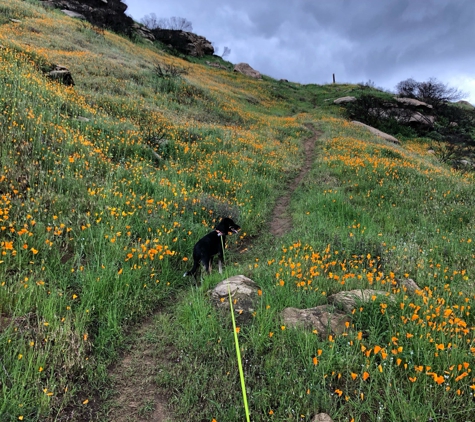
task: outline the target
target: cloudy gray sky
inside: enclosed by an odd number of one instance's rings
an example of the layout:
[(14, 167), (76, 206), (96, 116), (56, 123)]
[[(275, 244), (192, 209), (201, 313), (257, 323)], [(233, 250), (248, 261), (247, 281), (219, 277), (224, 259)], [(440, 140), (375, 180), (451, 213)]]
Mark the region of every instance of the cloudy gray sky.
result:
[(205, 37), (219, 48), (218, 55), (226, 45), (232, 51), (227, 59), (234, 63), (246, 62), (262, 73), (278, 79), (284, 78), (294, 82), (323, 84), (331, 82), (333, 72), (337, 82), (355, 83), (372, 81), (378, 87), (393, 90), (398, 82), (411, 77), (418, 81), (425, 81), (431, 77), (467, 92), (466, 99), (475, 105), (475, 0), (123, 0), (128, 6), (127, 13), (137, 21), (154, 12), (158, 18), (183, 17), (192, 23), (194, 32)]

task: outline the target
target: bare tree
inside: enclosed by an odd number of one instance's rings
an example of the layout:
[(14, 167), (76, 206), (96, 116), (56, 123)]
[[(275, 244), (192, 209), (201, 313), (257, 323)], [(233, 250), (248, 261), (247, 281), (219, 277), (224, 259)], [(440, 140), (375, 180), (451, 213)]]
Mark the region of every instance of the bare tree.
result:
[(151, 13), (145, 16), (139, 21), (143, 24), (148, 28), (152, 30), (155, 29), (161, 29), (180, 30), (190, 32), (193, 30), (192, 23), (185, 18), (177, 17), (166, 18), (162, 18), (158, 19), (155, 13)]
[(398, 95), (417, 99), (425, 102), (435, 107), (439, 107), (443, 104), (461, 99), (467, 95), (464, 92), (440, 82), (435, 78), (431, 78), (427, 81), (423, 82), (418, 82), (411, 78), (408, 79), (397, 84), (396, 89)]
[(159, 20), (154, 12), (149, 14), (144, 16), (140, 21), (141, 23), (151, 30), (159, 28)]
[(400, 82), (396, 85), (396, 91), (399, 96), (404, 97), (412, 98), (416, 98), (417, 94), (417, 88), (418, 82), (411, 78), (410, 78)]
[(160, 19), (159, 24), (159, 28), (164, 29), (176, 30), (180, 30), (188, 32), (192, 32), (193, 30), (192, 23), (185, 18), (177, 17), (173, 17), (169, 18), (166, 18)]
[(222, 55), (221, 53), (221, 58), (223, 58), (223, 59), (228, 56), (231, 52), (231, 49), (226, 46), (225, 46)]

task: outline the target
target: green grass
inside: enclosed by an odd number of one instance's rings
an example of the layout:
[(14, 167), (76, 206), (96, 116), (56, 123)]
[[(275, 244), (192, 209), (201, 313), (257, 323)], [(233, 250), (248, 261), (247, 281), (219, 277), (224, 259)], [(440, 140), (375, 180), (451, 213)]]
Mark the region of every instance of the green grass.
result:
[[(115, 403), (110, 367), (142, 338), (166, 355), (152, 387), (168, 397), (176, 420), (240, 421), (245, 419), (230, 315), (225, 318), (212, 307), (207, 291), (223, 278), (214, 272), (199, 288), (183, 276), (194, 244), (222, 216), (232, 216), (242, 227), (240, 235), (230, 237), (225, 275), (244, 274), (258, 283), (263, 293), (251, 323), (240, 327), (239, 341), (252, 421), (310, 421), (316, 413), (327, 412), (335, 420), (373, 421), (382, 420), (469, 420), (473, 411), (474, 302), (473, 201), (475, 187), (472, 174), (454, 172), (428, 153), (429, 140), (407, 139), (399, 146), (387, 143), (346, 122), (332, 99), (362, 92), (360, 85), (303, 85), (276, 81), (268, 76), (257, 82), (223, 69), (209, 68), (203, 60), (184, 60), (161, 51), (160, 46), (131, 41), (109, 32), (97, 33), (89, 25), (45, 9), (35, 3), (16, 0), (1, 3), (2, 16), (23, 20), (19, 25), (3, 19), (0, 23), (0, 162), (0, 380), (2, 421), (107, 420), (107, 412)], [(285, 307), (306, 308), (326, 304), (328, 296), (342, 290), (373, 288), (393, 294), (394, 300), (376, 298), (356, 309), (349, 330), (340, 336), (322, 337), (310, 331), (285, 327), (280, 316)], [(294, 229), (279, 238), (268, 234), (273, 205), (302, 165), (301, 141), (311, 134), (304, 124), (311, 122), (324, 134), (317, 140), (313, 166), (293, 195), (290, 208)], [(57, 62), (71, 69), (76, 86), (69, 89), (47, 80), (43, 73)], [(398, 287), (398, 279), (413, 278), (422, 290), (412, 297)], [(143, 321), (159, 309), (162, 313), (147, 333), (132, 334)], [(187, 70), (171, 78), (157, 78), (156, 64)], [(148, 418), (153, 412), (153, 395), (140, 405), (138, 418)]]

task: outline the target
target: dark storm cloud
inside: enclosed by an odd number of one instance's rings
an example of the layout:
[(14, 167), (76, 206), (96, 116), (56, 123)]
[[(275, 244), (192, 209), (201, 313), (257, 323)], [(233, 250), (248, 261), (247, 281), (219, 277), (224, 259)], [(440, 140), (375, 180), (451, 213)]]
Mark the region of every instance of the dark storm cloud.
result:
[(129, 6), (128, 12), (137, 20), (152, 12), (161, 17), (181, 16), (191, 21), (195, 32), (208, 38), (221, 48), (228, 46), (232, 51), (229, 59), (233, 62), (246, 62), (263, 73), (275, 77), (305, 83), (329, 83), (334, 72), (339, 82), (359, 82), (371, 80), (378, 86), (391, 89), (401, 80), (411, 77), (423, 81), (433, 76), (451, 85), (465, 84), (459, 88), (471, 91), (470, 100), (475, 103), (475, 2), (471, 0), (244, 0), (237, 1), (225, 0), (160, 0), (124, 0)]

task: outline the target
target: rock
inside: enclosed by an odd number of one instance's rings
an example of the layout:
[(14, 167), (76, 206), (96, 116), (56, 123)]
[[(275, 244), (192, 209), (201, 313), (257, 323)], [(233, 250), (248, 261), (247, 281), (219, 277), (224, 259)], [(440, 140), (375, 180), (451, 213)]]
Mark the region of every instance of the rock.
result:
[(133, 28), (135, 33), (141, 37), (148, 40), (153, 41), (155, 40), (155, 36), (153, 35), (152, 31), (145, 26), (138, 23), (134, 23)]
[(421, 113), (416, 111), (411, 115), (407, 121), (407, 123), (416, 122), (416, 123), (420, 123), (424, 125), (432, 126), (433, 125), (435, 121), (435, 117), (431, 115), (425, 115)]
[(167, 45), (171, 45), (175, 49), (187, 55), (195, 57), (202, 57), (206, 55), (214, 55), (214, 48), (211, 43), (206, 38), (193, 33), (179, 30), (175, 30), (161, 29), (157, 28), (152, 30), (152, 34), (154, 35), (155, 39)]
[(327, 414), (325, 413), (321, 413), (316, 415), (315, 416), (311, 422), (333, 422), (332, 418)]
[(260, 72), (252, 68), (249, 64), (245, 63), (239, 63), (234, 66), (234, 71), (256, 79), (262, 79)]
[(352, 102), (356, 101), (356, 98), (352, 96), (346, 96), (334, 100), (333, 103), (337, 104), (348, 103), (348, 102)]
[(414, 295), (417, 290), (422, 290), (414, 281), (414, 280), (407, 278), (409, 279), (405, 279), (398, 281), (398, 285), (403, 291), (407, 292), (412, 295)]
[(417, 100), (417, 99), (401, 97), (402, 98), (394, 97), (396, 100), (396, 101), (405, 105), (416, 106), (423, 106), (431, 109), (434, 107), (433, 106), (421, 101)]
[(470, 102), (464, 100), (460, 100), (455, 103), (463, 107), (468, 109), (472, 109), (475, 108), (474, 104), (473, 106)]
[(347, 313), (351, 313), (357, 306), (362, 303), (371, 301), (374, 296), (387, 296), (390, 294), (388, 292), (384, 291), (368, 289), (360, 289), (362, 290), (355, 289), (357, 290), (342, 291), (332, 295), (328, 296), (328, 301), (336, 307), (343, 310)]
[(61, 11), (68, 16), (74, 18), (82, 19), (83, 20), (87, 20), (85, 16), (82, 14), (71, 10), (63, 9)]
[(363, 123), (356, 121), (352, 121), (353, 124), (364, 127), (372, 133), (388, 141), (392, 142), (396, 144), (400, 144), (399, 140), (392, 136), (377, 129)]
[(17, 19), (11, 18), (10, 21), (14, 23), (21, 23), (22, 21)]
[(217, 62), (214, 62), (206, 61), (206, 64), (212, 67), (218, 68), (226, 70), (228, 70), (229, 69), (225, 66)]
[(55, 80), (67, 86), (75, 86), (74, 81), (70, 72), (67, 68), (59, 65), (56, 65), (54, 69), (48, 73), (47, 74), (46, 76), (53, 80)]
[(346, 326), (351, 320), (350, 316), (343, 312), (331, 306), (325, 305), (321, 305), (313, 308), (303, 309), (292, 308), (290, 307), (284, 309), (281, 314), (284, 325), (294, 328), (300, 327), (317, 331), (319, 335), (324, 336), (331, 334), (338, 335), (344, 332), (347, 328)]
[(230, 305), (229, 304), (229, 290), (233, 301), (233, 307), (236, 315), (236, 319), (241, 323), (245, 323), (252, 319), (258, 304), (260, 288), (254, 281), (242, 275), (237, 275), (228, 278), (218, 283), (210, 293), (212, 302), (216, 308), (223, 310), (225, 313), (229, 314)]

